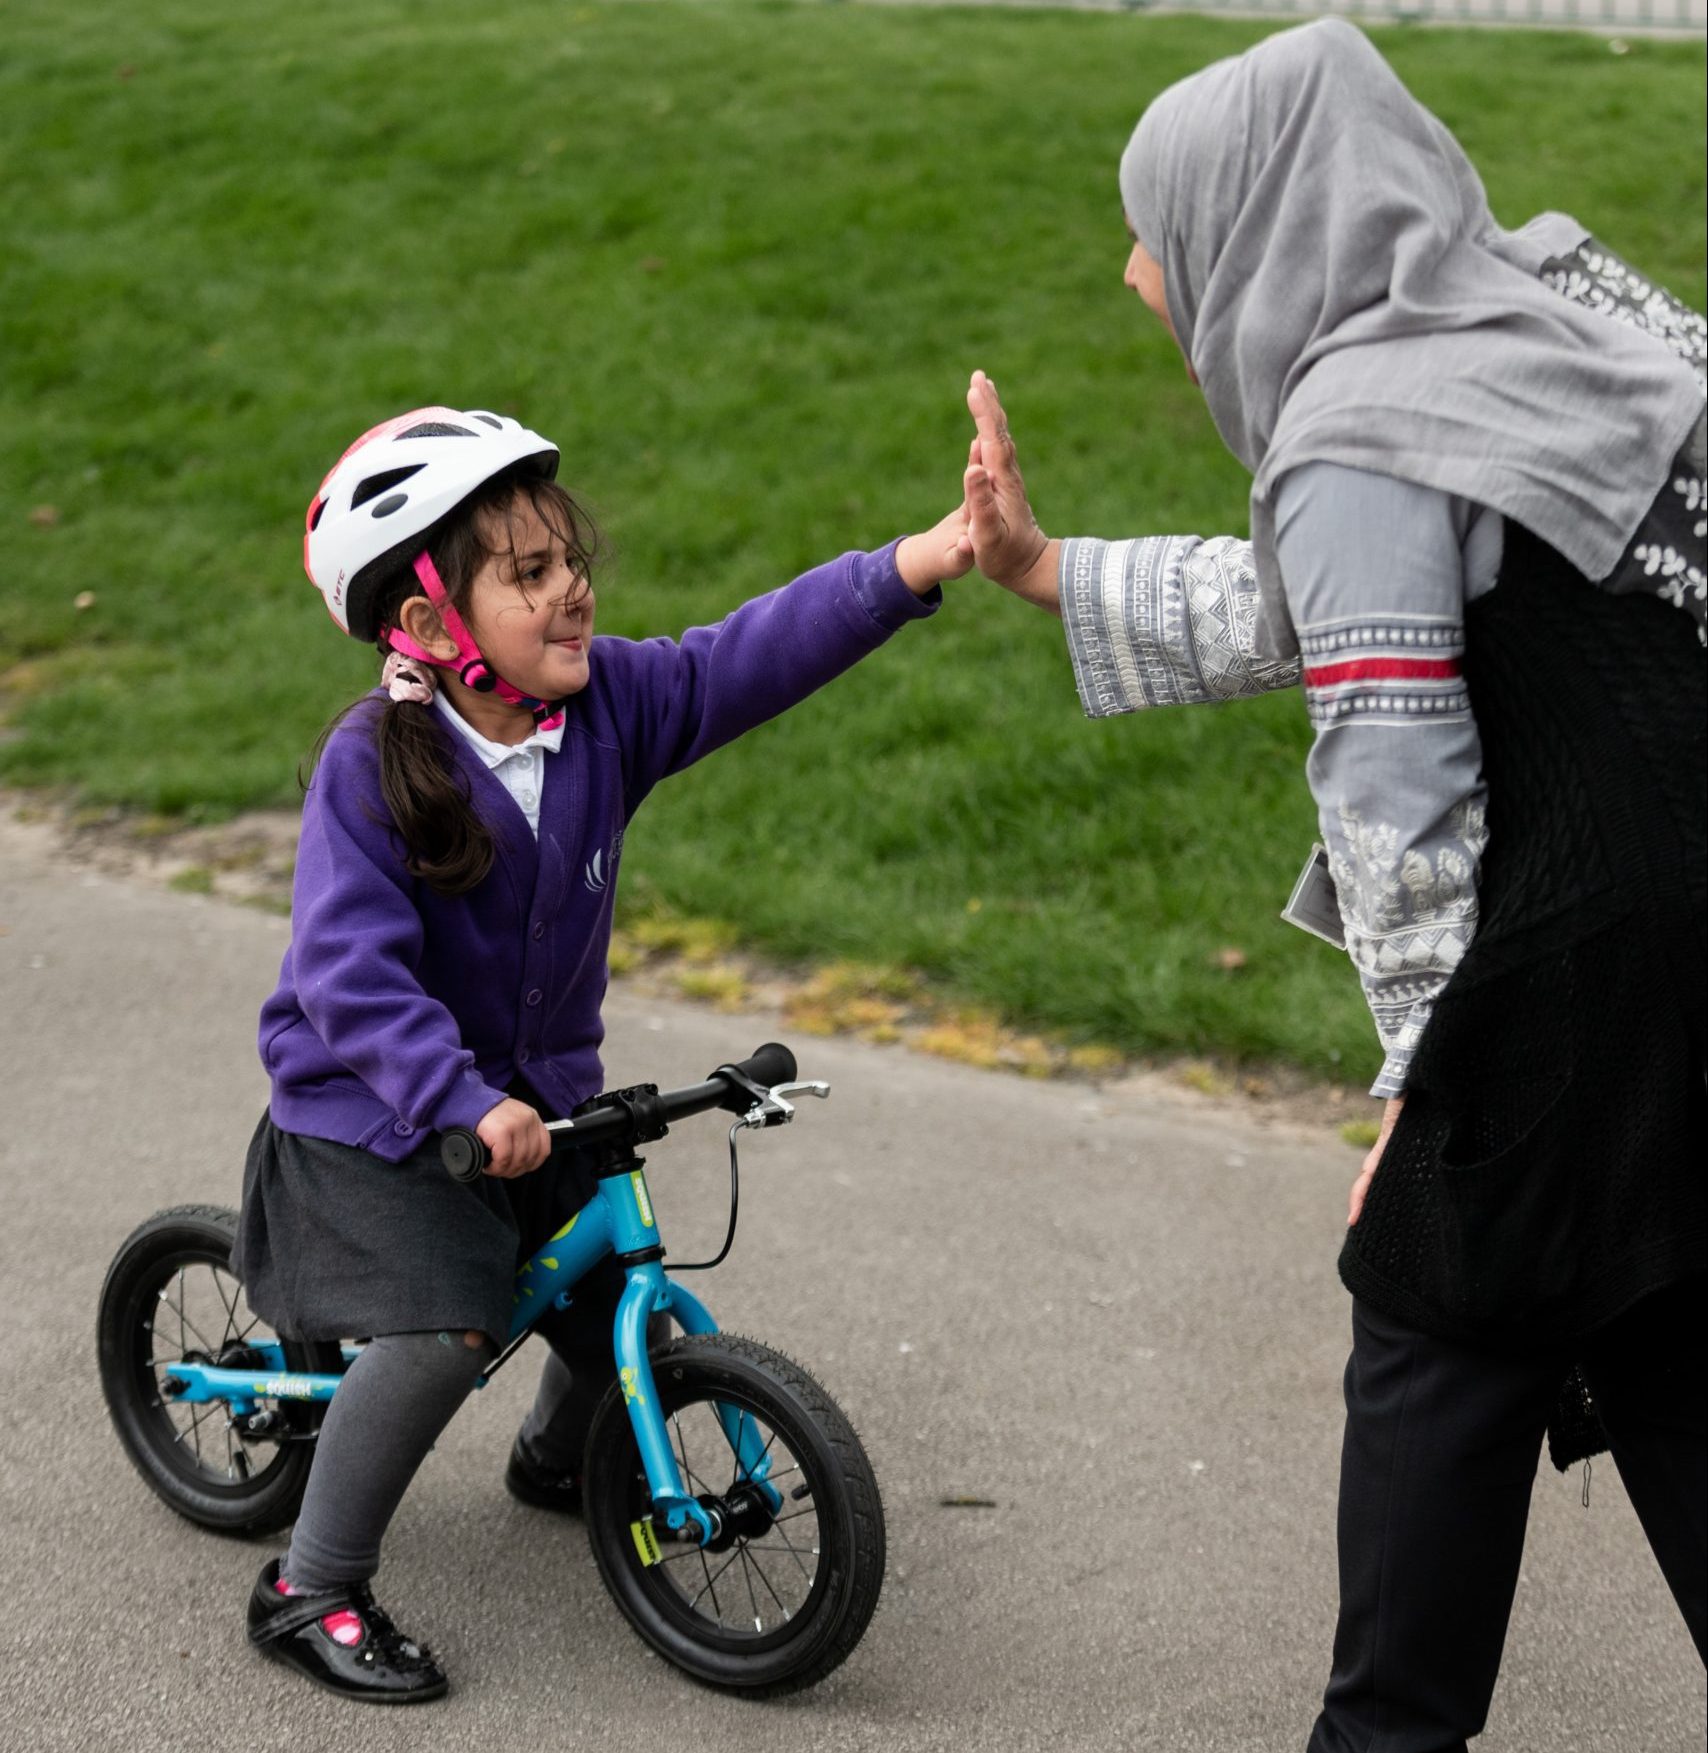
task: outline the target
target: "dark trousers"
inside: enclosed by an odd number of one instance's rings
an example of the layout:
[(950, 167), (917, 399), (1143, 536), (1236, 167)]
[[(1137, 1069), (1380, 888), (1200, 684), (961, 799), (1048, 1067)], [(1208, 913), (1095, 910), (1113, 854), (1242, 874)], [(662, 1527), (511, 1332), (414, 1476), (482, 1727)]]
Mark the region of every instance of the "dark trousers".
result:
[[(1520, 1567), (1530, 1497), (1543, 1437), (1571, 1355), (1488, 1353), (1425, 1336), (1355, 1301), (1353, 1350), (1345, 1374), (1346, 1421), (1338, 1525), (1341, 1602), (1331, 1676), (1308, 1753), (1461, 1753), (1485, 1725)], [(1574, 1350), (1600, 1411), (1623, 1484), (1700, 1653), (1708, 1624), (1708, 1438), (1705, 1423), (1700, 1289), (1655, 1297)]]

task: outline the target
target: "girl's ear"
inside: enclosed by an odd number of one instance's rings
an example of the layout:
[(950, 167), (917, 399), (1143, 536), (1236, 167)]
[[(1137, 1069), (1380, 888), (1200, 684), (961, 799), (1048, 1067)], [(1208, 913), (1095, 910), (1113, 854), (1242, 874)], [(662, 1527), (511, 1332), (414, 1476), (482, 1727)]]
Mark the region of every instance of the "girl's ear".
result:
[(458, 657), (458, 645), (448, 634), (436, 607), (424, 594), (407, 598), (398, 611), (397, 623), (401, 631), (428, 652), (448, 660)]

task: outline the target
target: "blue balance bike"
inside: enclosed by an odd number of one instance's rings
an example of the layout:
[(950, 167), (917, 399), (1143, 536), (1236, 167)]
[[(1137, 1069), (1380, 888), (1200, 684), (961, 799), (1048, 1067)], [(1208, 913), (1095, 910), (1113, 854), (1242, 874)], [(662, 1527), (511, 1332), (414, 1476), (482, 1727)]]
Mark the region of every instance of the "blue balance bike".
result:
[[(550, 1126), (555, 1146), (587, 1151), (599, 1175), (596, 1195), (517, 1272), (512, 1331), (483, 1381), (517, 1351), (546, 1310), (567, 1307), (582, 1276), (612, 1253), (627, 1275), (612, 1334), (618, 1378), (594, 1415), (584, 1458), (583, 1497), (587, 1531), (601, 1578), (631, 1625), (660, 1654), (700, 1681), (749, 1695), (798, 1690), (821, 1679), (849, 1655), (868, 1626), (881, 1589), (885, 1549), (883, 1510), (872, 1469), (854, 1429), (820, 1384), (777, 1350), (720, 1332), (703, 1303), (663, 1268), (665, 1251), (637, 1146), (662, 1138), (671, 1123), (716, 1108), (732, 1113), (730, 1227), (717, 1258), (678, 1271), (709, 1268), (727, 1256), (738, 1212), (738, 1134), (789, 1122), (795, 1094), (828, 1095), (828, 1085), (796, 1082), (793, 1054), (774, 1043), (683, 1090), (644, 1085), (597, 1096)], [(321, 1419), (360, 1343), (304, 1342), (276, 1336), (249, 1311), (229, 1260), (236, 1214), (214, 1206), (182, 1206), (156, 1214), (126, 1239), (105, 1276), (97, 1325), (103, 1392), (120, 1440), (143, 1479), (168, 1506), (203, 1527), (244, 1536), (278, 1530), (296, 1517)], [(471, 1181), (486, 1169), (486, 1149), (471, 1131), (443, 1134), (440, 1151), (448, 1173)], [(648, 1321), (664, 1314), (682, 1333), (648, 1352)]]

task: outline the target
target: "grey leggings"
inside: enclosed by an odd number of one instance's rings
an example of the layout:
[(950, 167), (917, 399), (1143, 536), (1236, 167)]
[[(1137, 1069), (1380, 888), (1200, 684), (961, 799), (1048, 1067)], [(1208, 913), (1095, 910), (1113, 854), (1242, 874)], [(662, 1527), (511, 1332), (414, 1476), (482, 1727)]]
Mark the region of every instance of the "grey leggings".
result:
[(296, 1589), (314, 1594), (371, 1577), (378, 1568), (380, 1543), (407, 1487), (425, 1457), (494, 1354), (493, 1342), (484, 1335), (471, 1347), (462, 1332), (412, 1332), (372, 1339), (349, 1369), (331, 1403), (316, 1444), (315, 1460), (281, 1573)]
[[(377, 1571), (383, 1535), (416, 1471), (495, 1353), (490, 1337), (471, 1347), (463, 1331), (402, 1333), (372, 1339), (351, 1366), (327, 1411), (302, 1506), (280, 1571), (299, 1591), (318, 1592), (369, 1578)], [(608, 1312), (622, 1275), (614, 1271), (604, 1294), (585, 1297), (594, 1307), (549, 1317), (540, 1327), (552, 1347), (519, 1439), (526, 1458), (547, 1472), (577, 1472), (593, 1412), (613, 1376)], [(660, 1344), (670, 1331), (667, 1319), (655, 1316), (648, 1325), (649, 1344)]]

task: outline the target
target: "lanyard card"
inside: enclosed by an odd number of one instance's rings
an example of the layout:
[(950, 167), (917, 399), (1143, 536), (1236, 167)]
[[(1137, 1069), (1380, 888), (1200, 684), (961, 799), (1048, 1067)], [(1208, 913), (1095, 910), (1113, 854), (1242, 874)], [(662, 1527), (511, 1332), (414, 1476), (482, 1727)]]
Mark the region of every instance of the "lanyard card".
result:
[(1326, 849), (1319, 843), (1314, 845), (1280, 918), (1344, 950), (1345, 940), (1335, 887), (1330, 871)]

